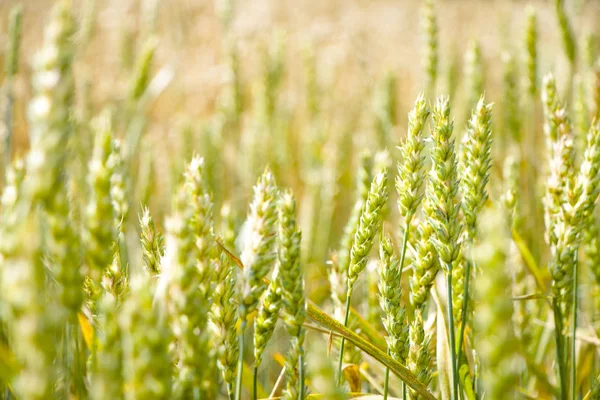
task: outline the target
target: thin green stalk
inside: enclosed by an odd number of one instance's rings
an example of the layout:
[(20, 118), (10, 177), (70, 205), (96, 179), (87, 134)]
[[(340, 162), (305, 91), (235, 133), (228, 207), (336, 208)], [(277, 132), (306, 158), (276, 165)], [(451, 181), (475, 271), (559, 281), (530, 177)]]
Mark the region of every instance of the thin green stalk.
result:
[[(398, 281), (398, 287), (401, 288), (401, 283), (402, 273), (404, 266), (410, 228), (411, 224), (412, 216), (407, 220), (406, 226), (406, 230), (404, 235), (401, 253), (401, 257), (399, 266), (400, 272), (400, 278)], [(389, 375), (389, 367), (386, 367), (385, 374), (384, 387), (383, 400), (387, 400), (388, 395)], [(403, 394), (407, 393), (406, 392), (406, 386), (404, 382), (402, 384)], [(388, 352), (389, 355), (389, 349)]]
[(576, 374), (577, 367), (576, 350), (576, 335), (577, 325), (578, 303), (578, 287), (577, 283), (578, 279), (578, 266), (577, 257), (575, 257), (575, 262), (574, 266), (573, 279), (574, 284), (573, 293), (572, 308), (573, 320), (572, 331), (571, 354), (571, 399), (576, 399), (576, 391), (577, 387)]
[[(462, 355), (464, 336), (466, 325), (466, 320), (468, 301), (471, 270), (471, 262), (467, 260), (465, 270), (465, 282), (464, 293), (463, 297), (464, 299), (462, 307), (462, 317), (460, 329), (459, 333), (458, 348), (456, 349), (457, 353), (457, 358), (458, 362), (460, 362)], [(462, 391), (459, 393), (462, 400)], [(463, 384), (459, 381), (459, 386)]]
[(258, 366), (255, 365), (253, 369), (253, 400), (257, 400), (257, 389), (258, 371)]
[[(387, 367), (386, 366), (385, 371), (384, 385), (383, 398), (385, 400), (387, 400), (388, 396), (389, 388), (389, 368)], [(389, 349), (388, 348), (387, 354), (390, 355)]]
[[(457, 352), (457, 358), (459, 361), (462, 354), (462, 347), (464, 339), (464, 333), (466, 325), (466, 318), (465, 318), (467, 311), (468, 302), (464, 300), (462, 308), (462, 319), (459, 333), (459, 337), (458, 346), (456, 350)], [(464, 299), (468, 298), (469, 293), (470, 275), (471, 265), (470, 261), (466, 261), (465, 278)]]
[(302, 351), (299, 357), (299, 386), (300, 384), (299, 391), (299, 398), (300, 400), (304, 400), (305, 395), (304, 392), (305, 369), (304, 366), (304, 356)]
[[(337, 376), (338, 381), (338, 385), (341, 386), (342, 382), (342, 370), (343, 358), (345, 343), (345, 339), (346, 338), (342, 337), (340, 348), (340, 352), (339, 356)], [(344, 322), (343, 324), (346, 328), (348, 324), (351, 296), (352, 292), (350, 290), (347, 295), (346, 301), (345, 312)]]
[(237, 371), (236, 384), (236, 395), (235, 400), (241, 400), (242, 385), (243, 371), (243, 365), (244, 361), (243, 357), (244, 353), (244, 335), (247, 323), (246, 318), (243, 311), (242, 313), (243, 317), (240, 328), (239, 339), (239, 354)]
[(557, 361), (559, 370), (560, 392), (560, 400), (566, 400), (567, 389), (566, 374), (566, 369), (565, 367), (563, 349), (564, 351), (563, 342), (564, 339), (562, 333), (562, 314), (560, 310), (560, 305), (557, 298), (553, 297), (552, 304), (554, 313), (555, 331), (555, 336), (557, 356)]
[(455, 341), (454, 319), (452, 303), (452, 267), (451, 263), (448, 267), (447, 278), (447, 313), (448, 317), (449, 345), (449, 349), (451, 357), (452, 390), (452, 394), (451, 399), (456, 400), (457, 398), (457, 379)]

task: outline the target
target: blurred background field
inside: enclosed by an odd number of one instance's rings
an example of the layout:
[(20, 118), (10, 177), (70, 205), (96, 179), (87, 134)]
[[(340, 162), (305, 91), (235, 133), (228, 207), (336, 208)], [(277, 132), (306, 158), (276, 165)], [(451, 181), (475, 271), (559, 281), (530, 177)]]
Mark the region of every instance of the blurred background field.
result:
[[(281, 51), (282, 75), (277, 95), (277, 107), (285, 117), (285, 126), (278, 129), (277, 136), (290, 138), (289, 153), (299, 159), (300, 147), (294, 145), (294, 139), (306, 138), (313, 124), (307, 104), (309, 85), (314, 83), (320, 110), (317, 122), (326, 133), (313, 151), (326, 153), (325, 142), (337, 135), (350, 135), (353, 147), (382, 147), (373, 141), (377, 91), (388, 75), (394, 77), (395, 113), (392, 141), (384, 144), (395, 158), (394, 148), (406, 131), (407, 113), (418, 93), (424, 89), (425, 72), (422, 67), (423, 32), (420, 26), (420, 1), (270, 1), (236, 2), (228, 17), (224, 17), (223, 2), (201, 1), (98, 1), (74, 1), (77, 17), (85, 25), (77, 38), (79, 44), (75, 64), (78, 103), (94, 114), (103, 107), (120, 104), (126, 96), (136, 58), (151, 35), (156, 41), (156, 51), (151, 70), (155, 91), (144, 104), (146, 155), (154, 160), (158, 187), (169, 187), (173, 174), (173, 164), (185, 159), (172, 154), (190, 154), (191, 148), (184, 140), (191, 137), (199, 154), (206, 150), (200, 143), (207, 130), (217, 124), (219, 103), (232, 78), (228, 53), (235, 42), (243, 102), (242, 126), (237, 133), (226, 132), (238, 146), (241, 133), (256, 116), (257, 93), (265, 69), (263, 53)], [(570, 83), (569, 63), (561, 49), (553, 3), (546, 1), (440, 1), (437, 6), (439, 69), (435, 94), (450, 94), (458, 133), (463, 129), (469, 110), (465, 55), (472, 40), (478, 40), (485, 69), (483, 85), (487, 99), (496, 103), (494, 118), (496, 136), (502, 135), (503, 54), (511, 53), (523, 71), (525, 9), (528, 4), (536, 7), (539, 23), (538, 72), (554, 71), (563, 90)], [(15, 152), (22, 154), (27, 146), (26, 105), (31, 96), (31, 61), (40, 44), (51, 1), (24, 1), (23, 41), (20, 72), (15, 81)], [(593, 34), (600, 5), (590, 1), (572, 1), (567, 6), (578, 38)], [(310, 178), (280, 174), (296, 190), (304, 188)], [(4, 22), (13, 1), (4, 1), (0, 6)], [(240, 162), (235, 151), (228, 154), (229, 164)], [(341, 200), (342, 215), (346, 214), (349, 202)], [(170, 204), (162, 202), (158, 212), (162, 214)], [(353, 181), (346, 178), (343, 182), (349, 190)]]
[[(207, 123), (216, 108), (219, 94), (228, 84), (228, 67), (225, 41), (230, 35), (238, 46), (243, 90), (251, 109), (252, 86), (261, 76), (261, 52), (279, 34), (284, 42), (285, 73), (281, 97), (282, 108), (291, 109), (298, 123), (303, 123), (306, 76), (304, 66), (307, 51), (313, 51), (324, 107), (329, 107), (326, 118), (339, 121), (352, 120), (352, 129), (356, 135), (365, 135), (370, 126), (371, 102), (376, 85), (388, 71), (395, 75), (398, 118), (395, 134), (399, 137), (404, 133), (407, 113), (419, 91), (423, 90), (424, 74), (421, 63), (422, 33), (420, 27), (420, 1), (271, 1), (235, 2), (230, 29), (225, 28), (219, 15), (219, 2), (183, 0), (168, 1), (103, 1), (93, 5), (91, 1), (74, 1), (78, 17), (87, 18), (92, 11), (94, 20), (89, 40), (76, 59), (79, 92), (85, 90), (86, 83), (94, 83), (90, 93), (95, 109), (124, 96), (134, 58), (150, 31), (156, 34), (158, 42), (153, 72), (167, 71), (168, 85), (148, 106), (149, 128), (163, 144), (173, 145), (172, 136), (178, 136), (176, 125), (185, 119), (194, 121), (194, 130), (199, 131), (201, 123)], [(557, 28), (553, 2), (547, 1), (453, 1), (439, 1), (438, 9), (440, 74), (436, 93), (455, 93), (454, 103), (461, 108), (465, 92), (463, 83), (464, 55), (471, 40), (479, 40), (485, 64), (485, 86), (487, 97), (496, 102), (501, 94), (502, 53), (506, 51), (521, 59), (523, 54), (525, 11), (526, 4), (534, 5), (539, 16), (539, 71), (554, 71), (559, 77), (568, 74), (568, 62), (560, 48), (560, 32)], [(24, 4), (22, 71), (16, 82), (17, 112), (16, 131), (23, 148), (26, 124), (24, 109), (30, 93), (31, 59), (40, 44), (51, 1), (28, 0)], [(578, 37), (593, 33), (600, 6), (593, 1), (566, 2)], [(5, 28), (3, 40), (6, 46), (6, 16), (14, 1), (4, 1), (0, 6)]]

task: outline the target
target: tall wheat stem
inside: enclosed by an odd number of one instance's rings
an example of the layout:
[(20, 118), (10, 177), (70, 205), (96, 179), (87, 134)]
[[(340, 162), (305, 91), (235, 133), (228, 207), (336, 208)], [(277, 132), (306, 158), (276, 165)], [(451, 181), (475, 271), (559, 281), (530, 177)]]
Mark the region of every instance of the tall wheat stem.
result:
[(571, 397), (573, 400), (576, 399), (577, 382), (576, 379), (577, 368), (576, 349), (576, 336), (577, 325), (578, 303), (578, 263), (577, 256), (575, 256), (575, 259), (573, 275), (573, 283), (574, 287), (572, 295), (572, 309), (573, 319), (572, 332), (571, 355)]
[(567, 384), (566, 379), (566, 368), (564, 358), (564, 347), (563, 342), (564, 338), (562, 334), (562, 313), (560, 309), (560, 305), (558, 297), (553, 297), (552, 304), (554, 317), (555, 327), (555, 337), (557, 357), (557, 362), (559, 370), (560, 392), (560, 400), (566, 400), (566, 388)]
[(452, 302), (452, 264), (447, 265), (447, 312), (448, 320), (449, 342), (449, 347), (451, 358), (452, 389), (451, 393), (452, 393), (451, 397), (453, 400), (457, 400), (457, 375), (457, 371), (455, 337), (454, 322), (454, 318)]
[(299, 398), (300, 400), (304, 400), (305, 394), (304, 386), (305, 376), (304, 360), (304, 356), (303, 352), (302, 352), (299, 358)]
[[(387, 400), (388, 396), (389, 388), (389, 369), (387, 366), (385, 370), (384, 386), (383, 399), (386, 400)], [(390, 355), (390, 352), (388, 348), (387, 354)]]
[(235, 400), (241, 400), (243, 370), (244, 358), (243, 360), (244, 350), (244, 335), (247, 323), (245, 314), (246, 313), (242, 312), (243, 319), (241, 323), (239, 337), (239, 354), (237, 371), (236, 384), (236, 391)]
[[(468, 302), (464, 300), (462, 307), (462, 317), (460, 329), (459, 333), (458, 348), (456, 349), (457, 353), (457, 359), (460, 363), (460, 361), (462, 354), (462, 347), (464, 339), (464, 334), (466, 326), (466, 319)], [(467, 260), (465, 270), (465, 281), (464, 298), (467, 299), (469, 298), (469, 290), (471, 270), (471, 262)]]
[(255, 363), (255, 365), (253, 369), (253, 400), (257, 400), (257, 391), (258, 373), (258, 367)]
[[(342, 385), (342, 370), (343, 358), (345, 343), (345, 339), (346, 338), (342, 337), (340, 348), (340, 351), (338, 363), (338, 369), (337, 373), (338, 385)], [(344, 327), (347, 327), (349, 318), (350, 303), (352, 291), (349, 289), (346, 299), (345, 311), (344, 320)]]

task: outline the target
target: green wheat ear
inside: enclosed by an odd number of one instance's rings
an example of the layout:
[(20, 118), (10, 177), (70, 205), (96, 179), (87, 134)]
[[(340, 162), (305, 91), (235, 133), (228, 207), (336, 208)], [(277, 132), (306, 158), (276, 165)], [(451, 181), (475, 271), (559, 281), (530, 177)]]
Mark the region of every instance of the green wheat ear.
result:
[[(73, 56), (73, 36), (76, 29), (69, 1), (60, 1), (53, 7), (49, 24), (45, 31), (43, 48), (35, 56), (33, 78), (34, 96), (29, 106), (30, 134), (31, 147), (26, 159), (27, 181), (27, 190), (33, 201), (45, 202), (51, 200), (54, 194), (58, 192), (62, 182), (61, 172), (68, 154), (65, 150), (72, 133), (72, 126), (70, 119), (74, 93), (74, 86), (72, 70)], [(56, 79), (44, 79), (51, 74)]]
[(399, 362), (405, 364), (408, 356), (409, 347), (408, 346), (408, 325), (405, 316), (405, 309), (401, 304), (401, 288), (397, 286), (401, 276), (401, 272), (399, 269), (399, 259), (394, 253), (392, 243), (390, 237), (384, 237), (380, 240), (379, 257), (379, 300), (383, 315), (382, 321), (385, 329), (388, 335), (386, 339), (390, 355)]
[(344, 228), (340, 245), (336, 259), (331, 261), (331, 267), (328, 271), (328, 276), (331, 288), (331, 296), (335, 306), (335, 312), (341, 321), (343, 317), (343, 309), (346, 299), (348, 271), (352, 244), (359, 224), (362, 211), (368, 195), (370, 183), (372, 179), (372, 171), (373, 158), (371, 153), (364, 151), (360, 156), (360, 165), (356, 175), (357, 197), (349, 219)]
[(431, 227), (431, 240), (440, 265), (446, 274), (448, 334), (451, 363), (452, 390), (453, 398), (456, 399), (458, 388), (458, 376), (455, 349), (455, 326), (453, 304), (458, 294), (453, 292), (453, 265), (461, 258), (461, 237), (463, 225), (459, 217), (461, 205), (458, 193), (460, 183), (454, 141), (451, 137), (453, 130), (453, 122), (450, 116), (449, 98), (439, 96), (432, 113), (432, 125), (431, 136), (433, 143), (430, 156), (432, 165), (430, 172), (426, 195), (426, 205), (425, 210), (427, 222)]
[(415, 215), (423, 197), (423, 189), (426, 175), (424, 170), (425, 158), (423, 154), (425, 145), (424, 128), (430, 112), (422, 92), (417, 99), (414, 107), (409, 114), (409, 124), (408, 133), (406, 138), (399, 148), (401, 159), (397, 164), (398, 173), (395, 184), (398, 195), (398, 206), (400, 213), (409, 224)]
[(576, 61), (576, 55), (577, 51), (575, 38), (572, 27), (565, 10), (563, 0), (555, 0), (555, 7), (557, 19), (558, 21), (565, 54), (571, 65), (574, 65)]
[(449, 98), (439, 97), (432, 113), (433, 127), (431, 131), (431, 137), (433, 141), (433, 147), (431, 151), (431, 167), (427, 189), (428, 206), (430, 207), (427, 218), (433, 229), (432, 241), (437, 253), (442, 267), (448, 271), (459, 255), (460, 251), (459, 239), (463, 226), (458, 217), (461, 205), (459, 200), (458, 193), (460, 180), (459, 180), (454, 140), (451, 137), (453, 130), (453, 122), (450, 116)]
[(504, 68), (503, 75), (503, 83), (504, 89), (503, 102), (503, 129), (508, 132), (513, 141), (517, 143), (521, 143), (523, 134), (522, 128), (525, 124), (521, 120), (521, 102), (520, 97), (521, 93), (519, 81), (519, 77), (516, 59), (508, 52), (502, 54), (502, 59)]
[(205, 331), (208, 322), (209, 298), (214, 261), (212, 229), (212, 200), (207, 190), (203, 160), (199, 157), (194, 157), (186, 169), (183, 182), (178, 191), (174, 200), (174, 210), (167, 223), (166, 252), (164, 259), (162, 278), (168, 287), (167, 298), (169, 306), (172, 326), (177, 345), (178, 371), (174, 392), (178, 396), (186, 397), (203, 387), (211, 371), (206, 364), (208, 360), (208, 338)]
[(3, 125), (5, 139), (3, 152), (5, 169), (10, 162), (12, 154), (13, 128), (14, 90), (14, 81), (19, 69), (19, 60), (22, 31), (22, 5), (16, 5), (10, 10), (8, 28), (8, 48), (5, 60), (5, 71), (6, 75), (5, 82), (5, 97)]
[(83, 236), (86, 247), (86, 259), (88, 266), (88, 276), (98, 285), (103, 272), (110, 264), (113, 256), (106, 249), (107, 244), (114, 242), (116, 238), (116, 225), (106, 223), (106, 218), (113, 220), (115, 211), (112, 204), (111, 193), (111, 180), (113, 169), (109, 162), (113, 149), (111, 117), (107, 112), (93, 120), (92, 127), (95, 138), (93, 154), (89, 164), (88, 182), (91, 196), (85, 211), (85, 228)]
[(282, 194), (278, 204), (279, 221), (278, 226), (278, 262), (280, 266), (280, 273), (279, 278), (282, 289), (283, 317), (288, 332), (291, 337), (291, 345), (286, 355), (287, 385), (284, 394), (284, 399), (303, 399), (306, 392), (304, 377), (305, 366), (304, 345), (305, 332), (303, 326), (306, 316), (305, 285), (302, 266), (300, 262), (301, 234), (296, 225), (296, 206), (295, 199), (291, 191), (287, 191)]
[(145, 398), (162, 399), (170, 399), (172, 394), (172, 363), (169, 350), (170, 335), (164, 320), (160, 318), (158, 311), (153, 305), (153, 284), (148, 276), (141, 274), (132, 279), (131, 286), (131, 293), (125, 302), (119, 316), (119, 324), (122, 331), (124, 384), (125, 399), (130, 400)]
[[(407, 366), (422, 384), (428, 386), (432, 379), (432, 373), (431, 369), (432, 359), (429, 349), (429, 347), (432, 336), (425, 333), (423, 319), (420, 311), (416, 311), (414, 319), (410, 325), (409, 334), (409, 341), (410, 347), (408, 353)], [(411, 399), (420, 399), (421, 397), (413, 391), (411, 391)]]
[(387, 201), (388, 196), (387, 183), (387, 168), (382, 168), (373, 179), (370, 187), (365, 205), (361, 215), (358, 227), (355, 234), (353, 243), (350, 254), (350, 262), (348, 272), (347, 295), (349, 298), (352, 293), (354, 285), (360, 274), (366, 266), (368, 254), (372, 248), (376, 234), (380, 227), (383, 209)]
[(164, 255), (164, 237), (157, 229), (148, 207), (144, 205), (142, 214), (139, 218), (140, 228), (140, 240), (142, 248), (142, 256), (146, 273), (153, 275), (159, 275), (161, 268), (161, 260)]
[(90, 382), (91, 386), (90, 395), (92, 399), (102, 399), (111, 398), (115, 399), (122, 398), (123, 394), (123, 352), (121, 335), (122, 335), (118, 321), (120, 310), (120, 305), (112, 294), (105, 292), (99, 300), (97, 305), (98, 315), (98, 323), (99, 327), (96, 332), (97, 341), (94, 351), (90, 373)]
[(538, 40), (537, 21), (536, 10), (530, 6), (526, 9), (527, 17), (525, 33), (525, 62), (527, 71), (526, 78), (526, 86), (530, 96), (535, 97), (538, 92), (538, 61), (537, 46)]
[(473, 258), (477, 264), (486, 266), (486, 273), (479, 276), (475, 287), (477, 302), (477, 307), (474, 316), (478, 334), (476, 338), (478, 352), (481, 358), (482, 366), (482, 378), (486, 386), (486, 392), (493, 398), (502, 398), (507, 395), (511, 397), (516, 396), (516, 390), (520, 367), (523, 363), (517, 350), (519, 345), (514, 333), (511, 322), (513, 311), (513, 303), (507, 290), (510, 286), (510, 281), (506, 267), (506, 252), (509, 242), (509, 232), (501, 211), (497, 209), (487, 211), (482, 217), (481, 224), (482, 236), (481, 243), (473, 249)]
[(5, 63), (5, 71), (10, 80), (17, 74), (19, 65), (19, 50), (21, 41), (22, 29), (22, 19), (23, 11), (22, 6), (19, 5), (12, 8), (10, 12), (8, 32), (9, 32), (9, 46)]
[(425, 92), (429, 98), (434, 96), (438, 72), (438, 30), (436, 14), (436, 4), (435, 0), (425, 0), (423, 6), (421, 20), (423, 43), (423, 51), (422, 62), (425, 73)]
[(383, 147), (392, 140), (393, 128), (396, 124), (396, 110), (397, 106), (396, 89), (396, 78), (392, 72), (388, 72), (378, 86), (375, 92), (374, 105), (374, 115), (375, 113), (374, 129), (378, 137), (379, 142)]
[(254, 197), (251, 204), (247, 222), (248, 226), (248, 237), (241, 254), (241, 260), (244, 268), (239, 277), (240, 283), (240, 315), (242, 319), (257, 308), (259, 300), (266, 288), (263, 278), (267, 275), (275, 260), (276, 225), (277, 215), (276, 210), (277, 192), (274, 177), (268, 169), (259, 179), (254, 189)]
[(237, 337), (237, 330), (236, 326), (238, 321), (237, 312), (235, 301), (236, 292), (235, 290), (236, 272), (235, 268), (226, 256), (222, 256), (218, 262), (214, 277), (215, 285), (213, 289), (213, 300), (209, 315), (209, 328), (212, 334), (210, 340), (220, 370), (227, 388), (229, 398), (233, 399), (236, 369), (236, 364), (239, 354), (239, 349)]
[(258, 368), (262, 362), (262, 357), (267, 345), (271, 338), (277, 322), (279, 318), (279, 313), (281, 306), (281, 300), (282, 292), (279, 274), (280, 265), (277, 264), (273, 272), (270, 283), (258, 307), (258, 312), (254, 322), (254, 346), (255, 368)]

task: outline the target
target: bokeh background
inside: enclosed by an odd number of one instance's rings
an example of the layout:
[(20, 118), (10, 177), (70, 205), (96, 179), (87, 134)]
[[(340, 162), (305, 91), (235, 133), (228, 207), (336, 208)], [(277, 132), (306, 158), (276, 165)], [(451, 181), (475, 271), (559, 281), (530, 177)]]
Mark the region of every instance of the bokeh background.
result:
[[(130, 240), (134, 244), (140, 203), (149, 203), (159, 226), (171, 208), (170, 196), (186, 162), (194, 152), (203, 155), (211, 166), (217, 208), (227, 203), (233, 209), (243, 210), (250, 196), (252, 183), (267, 164), (275, 171), (279, 183), (292, 187), (298, 198), (306, 260), (319, 266), (314, 271), (318, 276), (332, 249), (336, 248), (354, 201), (355, 173), (361, 149), (388, 150), (392, 161), (398, 157), (396, 147), (405, 133), (408, 111), (425, 85), (422, 1), (395, 1), (207, 1), (175, 0), (103, 1), (83, 0), (74, 2), (79, 25), (75, 63), (78, 118), (83, 121), (106, 108), (114, 108), (116, 116), (125, 107), (138, 60), (149, 46), (156, 50), (147, 71), (150, 87), (135, 112), (141, 134), (140, 173), (129, 183), (133, 193)], [(522, 96), (525, 102), (525, 25), (528, 6), (536, 9), (538, 24), (538, 81), (545, 72), (555, 72), (560, 90), (566, 93), (577, 79), (587, 85), (587, 96), (592, 96), (593, 60), (597, 44), (595, 39), (600, 3), (589, 1), (570, 1), (565, 4), (580, 46), (580, 69), (575, 80), (563, 51), (553, 1), (509, 1), (441, 0), (437, 3), (439, 71), (434, 94), (450, 95), (455, 120), (455, 133), (461, 135), (473, 104), (470, 95), (469, 48), (476, 42), (480, 48), (482, 87), (487, 100), (495, 103), (493, 121), (497, 160), (492, 174), (500, 176), (504, 156), (512, 151), (508, 145), (503, 78), (509, 56), (513, 59)], [(14, 81), (14, 154), (23, 154), (28, 145), (27, 106), (31, 93), (31, 69), (53, 1), (23, 1), (23, 32), (19, 72)], [(277, 75), (273, 106), (273, 121), (265, 123), (261, 109), (269, 70)], [(393, 120), (383, 141), (376, 130), (383, 101), (393, 94)], [(232, 124), (225, 109), (234, 84), (239, 90), (239, 115)], [(0, 2), (1, 44), (7, 45), (6, 23), (9, 10), (17, 1)], [(89, 131), (82, 127), (79, 134), (90, 144)], [(131, 125), (128, 121), (119, 125), (123, 137)], [(533, 127), (536, 137), (541, 131), (540, 123)]]

